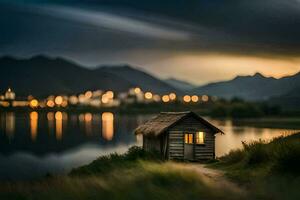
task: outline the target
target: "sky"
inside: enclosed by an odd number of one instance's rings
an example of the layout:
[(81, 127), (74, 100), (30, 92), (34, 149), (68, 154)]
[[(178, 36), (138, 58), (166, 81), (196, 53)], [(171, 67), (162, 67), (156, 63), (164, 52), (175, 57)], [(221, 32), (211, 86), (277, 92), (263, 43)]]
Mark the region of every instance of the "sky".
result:
[(26, 0), (0, 0), (0, 56), (9, 55), (20, 57), (28, 57), (40, 54), (45, 54), (55, 57), (66, 57), (90, 68), (102, 65), (129, 64), (140, 68), (161, 78), (173, 77), (191, 82), (198, 85), (233, 78), (238, 75), (249, 75), (259, 72), (267, 76), (281, 77), (294, 74), (300, 71), (300, 0), (294, 0), (208, 0), (181, 0), (175, 1), (167, 0), (163, 1), (155, 0), (150, 1), (126, 0), (68, 0), (64, 1), (52, 0)]

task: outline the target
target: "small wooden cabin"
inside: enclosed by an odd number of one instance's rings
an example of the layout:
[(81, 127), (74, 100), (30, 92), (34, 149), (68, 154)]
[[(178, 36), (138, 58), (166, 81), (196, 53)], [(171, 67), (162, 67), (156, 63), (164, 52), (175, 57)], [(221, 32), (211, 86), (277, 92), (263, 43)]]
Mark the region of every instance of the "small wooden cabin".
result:
[(161, 153), (163, 159), (185, 160), (198, 161), (211, 159), (215, 159), (215, 133), (223, 133), (222, 131), (214, 126), (210, 123), (193, 112), (163, 112), (158, 115), (136, 129), (135, 134), (143, 134), (143, 148), (147, 151), (157, 151)]

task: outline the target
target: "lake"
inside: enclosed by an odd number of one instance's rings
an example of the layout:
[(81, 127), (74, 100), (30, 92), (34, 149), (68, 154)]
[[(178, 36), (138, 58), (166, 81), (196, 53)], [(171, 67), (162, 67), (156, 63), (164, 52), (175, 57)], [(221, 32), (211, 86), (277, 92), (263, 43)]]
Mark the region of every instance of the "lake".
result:
[[(66, 173), (73, 168), (89, 163), (101, 155), (106, 155), (114, 152), (121, 153), (125, 152), (131, 145), (142, 145), (142, 137), (133, 135), (133, 131), (139, 124), (143, 123), (154, 115), (120, 115), (107, 112), (95, 114), (96, 113), (71, 113), (57, 112), (39, 113), (34, 111), (29, 113), (16, 113), (12, 112), (0, 113), (0, 180), (10, 180), (31, 179), (45, 176), (47, 174), (61, 174)], [(242, 140), (247, 142), (260, 139), (267, 140), (283, 135), (288, 135), (296, 132), (295, 130), (283, 129), (257, 128), (244, 125), (236, 125), (232, 120), (219, 120), (206, 118), (226, 133), (225, 135), (216, 134), (216, 156), (221, 156), (229, 152), (230, 150), (242, 147)]]

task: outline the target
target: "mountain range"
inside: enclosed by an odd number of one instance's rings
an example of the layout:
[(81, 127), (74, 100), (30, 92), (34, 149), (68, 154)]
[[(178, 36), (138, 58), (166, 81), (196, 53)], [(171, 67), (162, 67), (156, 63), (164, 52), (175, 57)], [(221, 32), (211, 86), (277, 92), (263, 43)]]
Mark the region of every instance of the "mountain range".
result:
[(234, 97), (238, 97), (247, 100), (255, 101), (256, 100), (266, 100), (272, 97), (284, 96), (289, 93), (300, 92), (300, 72), (296, 74), (277, 79), (272, 77), (266, 77), (259, 73), (252, 76), (238, 76), (232, 80), (213, 83), (198, 87), (193, 89), (192, 92), (199, 94), (204, 94), (216, 96), (229, 99)]
[(52, 94), (74, 94), (86, 91), (87, 90), (96, 90), (100, 89), (105, 90), (113, 90), (119, 92), (126, 91), (130, 88), (139, 86), (144, 90), (149, 90), (159, 94), (171, 92), (177, 92), (177, 89), (169, 85), (165, 82), (137, 68), (126, 66), (103, 66), (92, 69), (87, 68), (62, 58), (52, 58), (40, 55), (27, 59), (18, 59), (11, 57), (4, 57), (0, 58), (0, 65), (1, 69), (0, 80), (0, 91), (5, 91), (8, 87), (12, 87), (16, 92), (18, 96), (26, 96), (30, 94), (35, 96), (42, 97)]
[(138, 68), (127, 65), (117, 66), (99, 66), (93, 69), (85, 67), (63, 58), (52, 58), (40, 55), (27, 59), (19, 59), (7, 56), (0, 58), (0, 65), (1, 69), (0, 80), (0, 90), (2, 94), (8, 87), (12, 87), (16, 92), (18, 96), (26, 96), (30, 94), (39, 97), (44, 97), (51, 94), (75, 94), (83, 92), (87, 90), (113, 90), (117, 92), (128, 91), (129, 88), (136, 87), (140, 87), (145, 91), (150, 91), (160, 94), (175, 92), (180, 95), (185, 93), (189, 94), (208, 95), (229, 99), (237, 97), (250, 101), (270, 100), (277, 104), (298, 105), (300, 101), (300, 72), (294, 75), (277, 79), (272, 77), (266, 77), (260, 73), (250, 76), (238, 76), (231, 80), (211, 83), (201, 86), (196, 86), (187, 82), (171, 78), (166, 80), (162, 80)]

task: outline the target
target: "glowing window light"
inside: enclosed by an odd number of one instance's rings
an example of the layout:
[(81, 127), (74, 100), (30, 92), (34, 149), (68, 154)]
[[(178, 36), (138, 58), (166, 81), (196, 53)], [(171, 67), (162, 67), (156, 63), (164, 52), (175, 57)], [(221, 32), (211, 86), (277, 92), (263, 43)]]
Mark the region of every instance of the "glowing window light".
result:
[(55, 106), (55, 104), (53, 100), (48, 100), (46, 104), (47, 106), (51, 108)]
[(206, 95), (204, 95), (203, 94), (202, 99), (203, 102), (207, 102), (209, 99), (210, 98)]
[(106, 94), (107, 98), (112, 99), (114, 98), (114, 92), (112, 91), (107, 91)]
[(197, 95), (193, 95), (191, 98), (192, 102), (196, 102), (195, 103), (199, 101), (199, 97)]
[(38, 100), (34, 99), (33, 98), (30, 102), (30, 104), (29, 104), (31, 108), (35, 108), (38, 107), (39, 104)]
[(55, 103), (60, 106), (63, 102), (63, 97), (61, 96), (57, 96), (55, 99)]
[(84, 96), (86, 96), (84, 97), (88, 99), (92, 97), (93, 93), (91, 91), (87, 91)]
[(168, 95), (164, 95), (162, 98), (162, 101), (166, 103), (170, 101), (170, 97)]
[(137, 87), (134, 89), (134, 91), (137, 95), (138, 94), (141, 92), (141, 89)]
[(174, 101), (176, 98), (176, 94), (174, 93), (170, 93), (169, 96), (170, 100)]
[(196, 135), (196, 139), (195, 137), (196, 141), (196, 144), (204, 144), (204, 136), (205, 138), (204, 132), (197, 132)]
[(189, 103), (191, 101), (191, 97), (189, 95), (185, 95), (183, 98), (183, 101), (187, 103)]
[(146, 92), (145, 94), (145, 98), (148, 99), (152, 99), (153, 95), (151, 92)]

